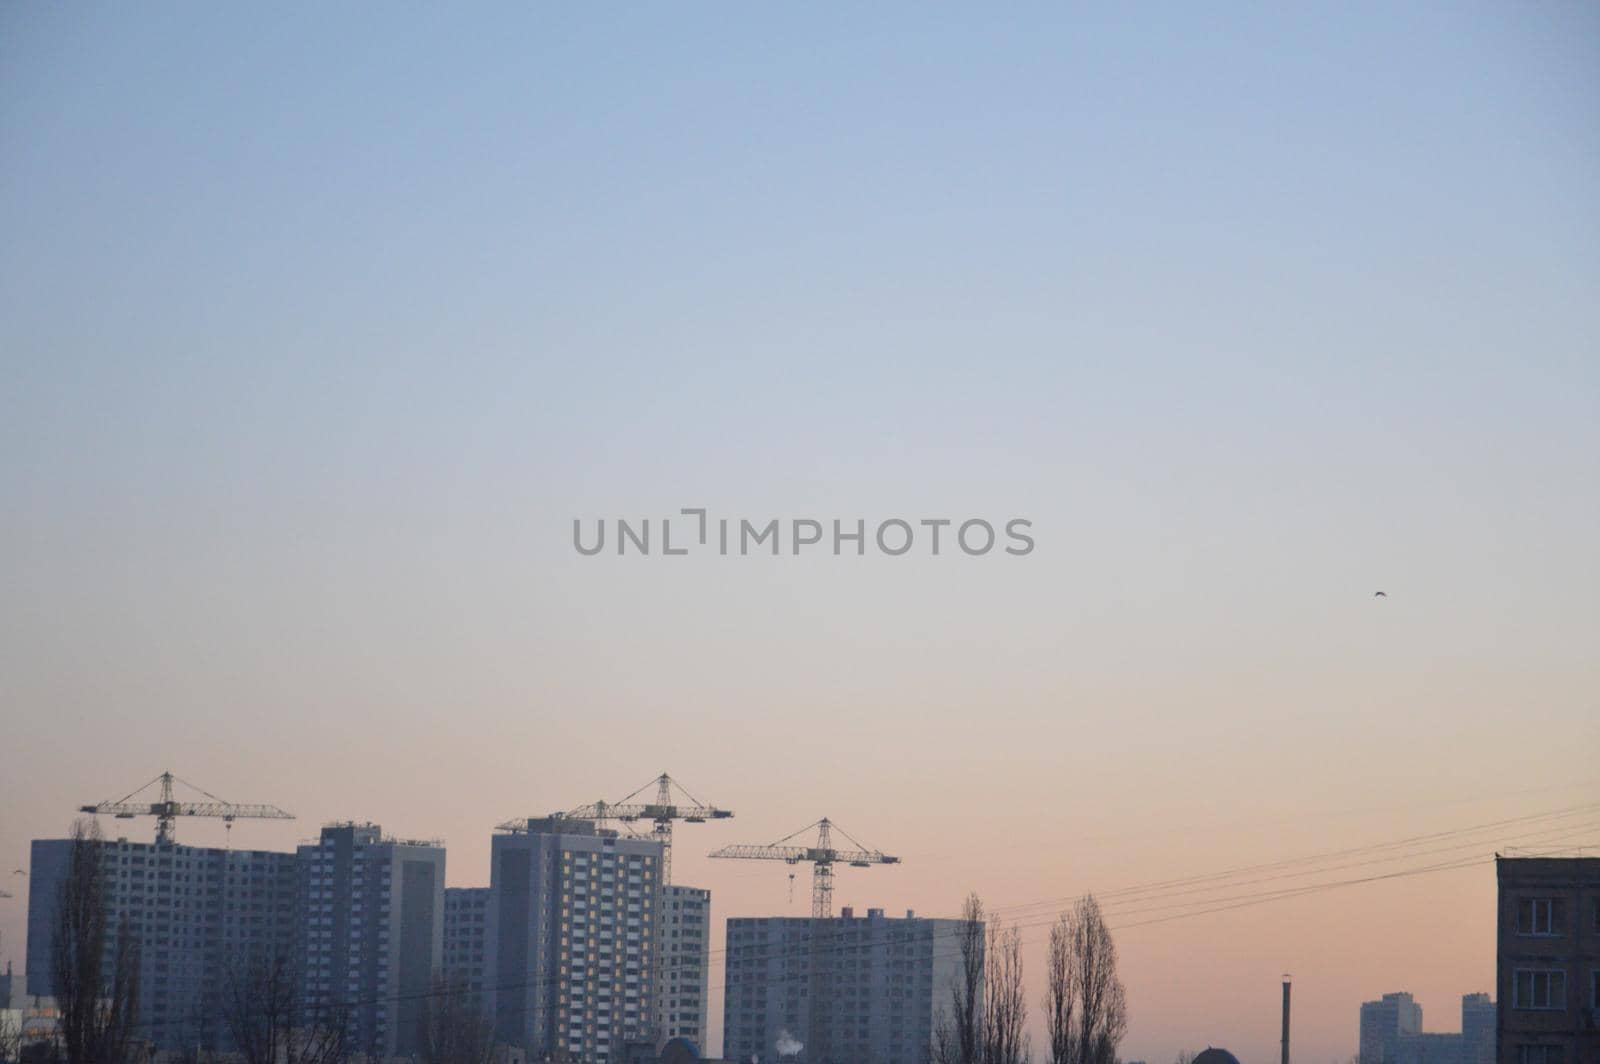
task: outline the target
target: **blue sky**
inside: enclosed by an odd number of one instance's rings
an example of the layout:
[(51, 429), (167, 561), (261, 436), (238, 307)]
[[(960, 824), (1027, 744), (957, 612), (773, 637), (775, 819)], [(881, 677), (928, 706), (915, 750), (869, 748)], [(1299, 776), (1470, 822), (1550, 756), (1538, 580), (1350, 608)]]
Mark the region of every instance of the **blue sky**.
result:
[[(875, 845), (922, 854), (859, 902), (951, 911), (968, 885), (1012, 903), (1159, 876), (1171, 852), (1085, 855), (1065, 842), (1203, 819), (1222, 834), (1194, 862), (1228, 868), (1284, 845), (1276, 829), (1244, 830), (1266, 792), (1308, 817), (1366, 806), (1445, 816), (1459, 799), (1592, 778), (1600, 576), (1600, 9), (1584, 4), (1150, 5), (1139, 9), (633, 8), (8, 5), (0, 14), (0, 681), (12, 758), (0, 844), (20, 863), (28, 837), (64, 831), (75, 804), (121, 793), (166, 767), (224, 794), (450, 839), (452, 883), (481, 882), (488, 826), (510, 815), (621, 795), (665, 767), (730, 806), (757, 842), (828, 814)], [(1272, 1049), (1276, 976), (1290, 964), (1342, 974), (1305, 1000), (1310, 1051), (1343, 1058), (1353, 1049), (1353, 1001), (1385, 991), (1336, 933), (1296, 943), (1301, 911), (1277, 925), (1194, 922), (1193, 939), (1132, 942), (1133, 1055), (1166, 1061), (1213, 1016), (1234, 1049)], [(1029, 516), (1040, 546), (1028, 559), (617, 560), (573, 556), (572, 518), (663, 516), (695, 504), (750, 517)], [(1488, 934), (1447, 946), (1397, 933), (1373, 965), (1435, 1001), (1487, 987)], [(980, 859), (948, 839), (985, 832), (994, 802), (1026, 808), (1057, 859)], [(1216, 948), (1219, 968), (1266, 985), (1264, 1011), (1160, 982), (1176, 955)], [(766, 911), (765, 879), (705, 868), (724, 913)], [(1428, 929), (1400, 898), (1375, 892), (1342, 917)], [(1487, 886), (1466, 879), (1438, 919), (1479, 922)], [(1391, 814), (1341, 822), (1355, 841), (1407, 834)], [(1184, 780), (1202, 763), (1219, 782), (1199, 809)], [(376, 751), (388, 772), (352, 777), (340, 767)], [(920, 792), (948, 795), (950, 816), (930, 825)], [(15, 902), (0, 918), (9, 951), (23, 936)]]

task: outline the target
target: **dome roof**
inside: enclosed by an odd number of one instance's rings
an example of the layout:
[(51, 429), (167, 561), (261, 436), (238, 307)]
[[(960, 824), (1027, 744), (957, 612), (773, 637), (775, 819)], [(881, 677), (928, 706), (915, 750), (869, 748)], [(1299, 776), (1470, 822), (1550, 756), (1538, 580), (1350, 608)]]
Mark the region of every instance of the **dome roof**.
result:
[(702, 1060), (701, 1054), (693, 1043), (683, 1037), (675, 1037), (667, 1042), (660, 1052), (659, 1060), (664, 1064), (693, 1064)]
[(1237, 1057), (1226, 1049), (1209, 1047), (1193, 1058), (1191, 1064), (1240, 1064)]

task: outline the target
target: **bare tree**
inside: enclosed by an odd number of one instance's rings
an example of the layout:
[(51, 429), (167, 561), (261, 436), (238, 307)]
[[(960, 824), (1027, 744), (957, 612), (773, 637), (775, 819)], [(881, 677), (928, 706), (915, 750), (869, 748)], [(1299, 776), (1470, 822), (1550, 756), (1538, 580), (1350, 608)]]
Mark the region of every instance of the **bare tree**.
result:
[[(100, 1064), (127, 1058), (139, 1004), (138, 947), (124, 918), (119, 924), (113, 946), (109, 929), (109, 901), (101, 835), (97, 824), (80, 819), (74, 826), (66, 874), (59, 885), (52, 955), (52, 988), (60, 1012), (59, 1031), (68, 1064)], [(105, 971), (109, 953), (112, 970)]]
[(479, 995), (469, 989), (465, 979), (459, 976), (452, 978), (436, 976), (418, 1015), (418, 1037), (417, 1056), (422, 1064), (492, 1064), (495, 1059), (494, 1030)]
[(1051, 930), (1048, 961), (1049, 983), (1045, 997), (1051, 1064), (1115, 1064), (1117, 1050), (1127, 1027), (1125, 990), (1116, 973), (1116, 949), (1096, 900), (1090, 895), (1080, 899), (1072, 912), (1063, 914)]
[(307, 1005), (300, 996), (294, 965), (283, 950), (260, 950), (230, 966), (221, 998), (221, 1013), (236, 1054), (247, 1064), (343, 1064), (352, 1058), (349, 1017), (343, 1006)]
[[(1068, 916), (1063, 913), (1051, 928), (1047, 952), (1047, 974), (1048, 984), (1044, 1002), (1049, 1064), (1066, 1064), (1073, 1059), (1074, 1026), (1078, 1001), (1077, 968), (1072, 959), (1073, 926)], [(1186, 1060), (1177, 1064), (1189, 1064)]]
[(980, 898), (973, 892), (964, 902), (958, 935), (960, 966), (951, 991), (950, 1008), (938, 1010), (929, 1056), (934, 1064), (1027, 1064), (1030, 1054), (1025, 1032), (1027, 1009), (1023, 981), (1020, 933), (1016, 927), (1004, 929), (998, 920), (988, 919)]
[(984, 984), (984, 1006), (982, 1020), (983, 1064), (1027, 1064), (1031, 1056), (1025, 1031), (1027, 1006), (1023, 977), (1020, 930), (1015, 926), (1003, 929), (997, 920), (992, 920), (987, 938)]
[(0, 1009), (0, 1061), (9, 1064), (18, 1060), (22, 1051), (23, 1038), (20, 1024), (13, 1020), (8, 1008)]
[(951, 991), (951, 1002), (948, 1014), (941, 1006), (936, 1022), (931, 1056), (934, 1064), (982, 1064), (983, 1037), (982, 1024), (984, 993), (985, 944), (985, 912), (979, 895), (971, 892), (963, 904), (960, 927), (957, 932), (960, 955), (960, 970)]
[[(9, 1000), (0, 1000), (0, 1062), (11, 1064), (19, 1059), (23, 1044), (23, 1034), (21, 1022), (13, 1017)], [(8, 965), (7, 976), (11, 973)]]
[(385, 1035), (377, 1025), (378, 1007), (375, 1003), (367, 1002), (359, 1005), (360, 1022), (354, 1022), (357, 1013), (352, 1014), (353, 1028), (358, 1034), (357, 1049), (361, 1059), (366, 1064), (378, 1064), (389, 1059), (385, 1043)]

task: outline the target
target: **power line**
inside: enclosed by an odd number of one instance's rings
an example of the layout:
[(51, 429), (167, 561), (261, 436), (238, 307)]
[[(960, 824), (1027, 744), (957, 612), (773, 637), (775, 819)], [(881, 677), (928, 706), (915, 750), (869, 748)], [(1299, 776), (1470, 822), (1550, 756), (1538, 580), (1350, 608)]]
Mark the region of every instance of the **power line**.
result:
[[(1313, 865), (1342, 857), (1381, 852), (1448, 838), (1482, 834), (1513, 825), (1571, 818), (1600, 812), (1600, 801), (1534, 814), (1488, 822), (1482, 824), (1324, 852), (1305, 856), (1243, 866), (1221, 871), (1151, 882), (1096, 893), (1101, 900), (1129, 897), (1150, 893), (1164, 894), (1175, 888), (1185, 888), (1204, 883), (1224, 881), (1255, 872), (1269, 872), (1301, 865)], [(995, 908), (1000, 912), (1020, 912), (1031, 909), (1069, 904), (1082, 895), (1071, 895)]]
[[(1320, 866), (1310, 869), (1228, 881), (1143, 896), (1127, 896), (1112, 901), (1109, 908), (1129, 911), (1141, 911), (1139, 907), (1144, 902), (1166, 898), (1199, 894), (1203, 895), (1233, 888), (1327, 873), (1478, 848), (1484, 844), (1482, 839), (1448, 846), (1409, 851), (1398, 855), (1384, 855), (1361, 860)], [(1516, 837), (1524, 841), (1545, 841), (1550, 836), (1570, 837), (1574, 830), (1581, 833), (1600, 828), (1600, 821), (1587, 821), (1579, 825), (1563, 825)], [(1179, 905), (1192, 903), (1179, 902), (1172, 904)]]
[[(1220, 898), (1201, 898), (1153, 908), (1183, 908), (1180, 912), (1110, 926), (1115, 931), (1166, 923), (1360, 885), (1493, 863), (1493, 855), (1479, 855), (1409, 867), (1369, 875), (1267, 890)], [(1156, 889), (1164, 885), (1182, 886), (1260, 869), (1276, 868), (1344, 855), (1368, 853), (1425, 840), (1458, 837), (1508, 825), (1568, 818), (1600, 808), (1600, 802), (1592, 804), (1321, 854), (1310, 857), (1260, 864), (1203, 876), (1183, 878), (1108, 891), (1103, 897), (1121, 896), (1141, 904), (1182, 893), (1176, 890), (1161, 892)], [(561, 984), (561, 975), (504, 983), (476, 990), (442, 987), (406, 994), (385, 995), (337, 1004), (339, 1008), (356, 1009), (377, 1005), (423, 1001), (445, 997), (546, 989)], [(753, 964), (791, 956), (813, 957), (819, 953), (859, 952), (901, 944), (892, 936), (880, 942), (813, 945), (803, 950), (775, 950), (749, 958)], [(1501, 840), (1502, 844), (1544, 838), (1546, 845), (1583, 838), (1600, 826), (1600, 821), (1514, 834)], [(1033, 930), (1052, 926), (1060, 916), (1053, 914), (1043, 919), (1012, 922), (1012, 928)], [(1384, 860), (1403, 860), (1467, 847), (1458, 845), (1416, 854), (1405, 854)], [(990, 909), (991, 915), (1040, 907), (1050, 902), (1035, 902), (1028, 905)], [(685, 971), (705, 966), (699, 963), (680, 963), (664, 970)], [(727, 994), (731, 985), (724, 970), (724, 981), (707, 989)], [(730, 950), (707, 950), (705, 960), (720, 956), (725, 965)], [(761, 980), (768, 986), (789, 982), (789, 975)], [(954, 959), (959, 953), (934, 951), (934, 960)], [(517, 1015), (531, 1007), (525, 1006), (515, 1010), (496, 1010), (496, 1015)], [(1316, 869), (1295, 875), (1322, 874), (1348, 866)], [(1217, 890), (1247, 885), (1246, 881), (1216, 886)], [(1133, 908), (1123, 910), (1123, 916), (1153, 910)], [(141, 1021), (136, 1027), (154, 1027), (153, 1021)], [(1023, 942), (1034, 943), (1038, 938), (1024, 938)], [(1481, 840), (1465, 846), (1484, 845)], [(1560, 831), (1556, 838), (1544, 837)]]

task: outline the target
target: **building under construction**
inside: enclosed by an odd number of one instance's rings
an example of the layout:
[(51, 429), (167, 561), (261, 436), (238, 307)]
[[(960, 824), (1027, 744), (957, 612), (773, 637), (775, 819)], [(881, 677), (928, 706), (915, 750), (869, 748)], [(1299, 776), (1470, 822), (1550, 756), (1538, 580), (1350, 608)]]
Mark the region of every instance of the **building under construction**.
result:
[[(275, 806), (230, 803), (165, 773), (128, 796), (79, 807), (88, 814), (156, 820), (155, 842), (101, 841), (109, 923), (130, 930), (141, 964), (139, 1038), (163, 1050), (230, 1049), (227, 997), (245, 960), (290, 957), (295, 1002), (339, 1017), (359, 1050), (381, 1056), (407, 1053), (436, 971), (460, 980), (493, 1023), (497, 1041), (539, 1055), (604, 1064), (639, 1049), (702, 1048), (706, 1038), (711, 892), (671, 881), (673, 826), (727, 819), (733, 812), (701, 802), (665, 773), (623, 799), (504, 822), (492, 840), (488, 887), (445, 889), (445, 849), (436, 842), (392, 839), (371, 823), (334, 822), (295, 853), (186, 846), (175, 841), (180, 818), (281, 819), (290, 815)], [(730, 920), (726, 1020), (729, 1057), (742, 1060), (921, 1062), (932, 1028), (935, 1003), (947, 997), (959, 950), (952, 945), (961, 921), (831, 914), (834, 870), (897, 864), (899, 859), (862, 845), (825, 818), (772, 844), (723, 847), (710, 856), (812, 865), (812, 919)], [(33, 842), (27, 975), (30, 994), (50, 996), (57, 901), (77, 840), (53, 839)], [(191, 801), (175, 794), (179, 784), (197, 792)]]
[(727, 936), (723, 1055), (731, 1060), (791, 1064), (849, 1064), (863, 1060), (881, 1064), (925, 1064), (938, 1006), (947, 1004), (960, 973), (963, 920), (919, 918), (909, 911), (901, 918), (887, 917), (882, 909), (869, 909), (864, 917), (847, 907), (836, 917), (729, 918)]
[[(228, 1041), (222, 996), (239, 956), (289, 954), (294, 942), (297, 887), (296, 858), (294, 853), (195, 847), (172, 843), (136, 842), (121, 838), (100, 843), (105, 879), (108, 928), (127, 927), (138, 950), (140, 977), (139, 1034), (161, 1048), (225, 1047)], [(64, 838), (32, 841), (28, 917), (27, 990), (30, 995), (53, 996), (52, 952), (60, 884), (67, 875), (75, 840)]]
[[(233, 804), (188, 784), (197, 800), (181, 801), (174, 794), (175, 776), (166, 772), (124, 798), (81, 806), (82, 812), (111, 815), (121, 820), (152, 816), (157, 822), (154, 843), (119, 838), (99, 842), (108, 926), (114, 934), (126, 926), (139, 953), (139, 1036), (163, 1048), (222, 1047), (228, 1042), (222, 996), (240, 956), (288, 954), (294, 946), (297, 906), (297, 869), (295, 853), (186, 846), (174, 841), (177, 817), (216, 817), (231, 826), (236, 819), (287, 819), (291, 815), (273, 806)], [(61, 884), (68, 872), (75, 840), (64, 838), (32, 841), (28, 907), (27, 991), (39, 997), (53, 996), (53, 946)]]

